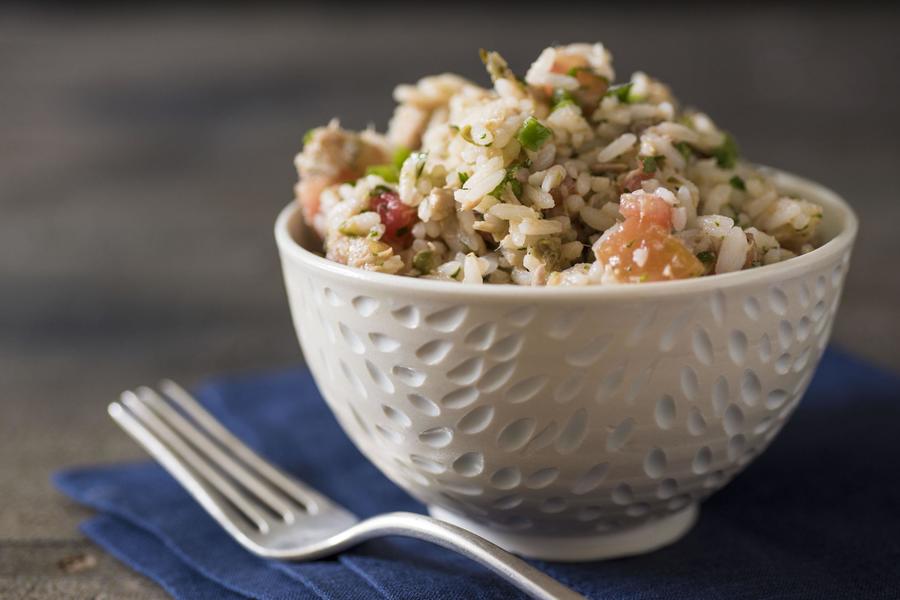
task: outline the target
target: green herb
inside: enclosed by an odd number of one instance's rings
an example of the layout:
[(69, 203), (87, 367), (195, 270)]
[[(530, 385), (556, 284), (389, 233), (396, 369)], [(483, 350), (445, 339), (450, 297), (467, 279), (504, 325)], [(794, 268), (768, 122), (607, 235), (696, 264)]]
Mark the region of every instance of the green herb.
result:
[(428, 274), (437, 266), (434, 254), (431, 250), (423, 250), (416, 253), (412, 261), (413, 266), (422, 274)]
[(730, 134), (726, 132), (724, 141), (722, 145), (712, 151), (711, 156), (715, 157), (719, 167), (729, 169), (734, 167), (739, 153), (736, 142)]
[(620, 85), (613, 86), (604, 94), (605, 96), (616, 97), (621, 103), (630, 104), (630, 93), (633, 86), (632, 82)]
[(373, 165), (366, 168), (365, 173), (367, 175), (373, 175), (380, 176), (385, 181), (389, 183), (397, 183), (399, 180), (399, 169), (394, 164), (384, 164), (382, 165)]
[(710, 251), (704, 251), (697, 254), (697, 258), (704, 264), (711, 264), (716, 261), (716, 257), (714, 253)]
[(411, 150), (403, 146), (399, 146), (394, 152), (392, 158), (392, 164), (399, 170), (402, 166), (404, 162), (411, 154)]
[(464, 172), (457, 172), (458, 176), (460, 185), (462, 188), (470, 177), (468, 173)]
[(729, 183), (733, 188), (738, 190), (745, 191), (746, 187), (744, 180), (740, 176), (735, 175), (730, 178)]
[(552, 98), (552, 111), (562, 108), (566, 106), (575, 105), (577, 106), (573, 95), (568, 91), (558, 87), (554, 92)]
[(523, 124), (517, 133), (517, 139), (522, 146), (528, 150), (535, 151), (539, 149), (552, 135), (552, 130), (546, 127), (533, 117), (529, 117)]
[(391, 188), (383, 185), (376, 185), (370, 192), (369, 196), (377, 196), (383, 193), (392, 192)]
[(304, 145), (309, 143), (314, 135), (317, 128), (312, 128), (312, 129), (307, 130), (302, 139)]
[(685, 160), (689, 160), (695, 153), (692, 147), (686, 142), (681, 141), (674, 144), (675, 147), (679, 152), (685, 159)]
[(514, 163), (507, 168), (506, 173), (502, 181), (488, 194), (499, 199), (502, 194), (504, 187), (508, 184), (516, 197), (520, 196), (522, 192), (522, 185), (516, 176), (520, 167), (519, 165)]
[(646, 174), (651, 174), (662, 168), (665, 160), (665, 156), (649, 156), (640, 158), (643, 166), (642, 171)]

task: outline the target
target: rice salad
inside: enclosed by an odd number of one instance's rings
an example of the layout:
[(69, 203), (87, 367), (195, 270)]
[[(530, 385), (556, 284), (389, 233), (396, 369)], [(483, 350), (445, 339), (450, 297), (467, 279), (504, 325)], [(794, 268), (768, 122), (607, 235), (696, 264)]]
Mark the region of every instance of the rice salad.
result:
[(521, 80), (497, 52), (480, 52), (493, 84), (489, 90), (451, 73), (426, 77), (414, 85), (399, 85), (393, 94), (398, 104), (385, 136), (371, 128), (358, 133), (342, 129), (337, 120), (308, 132), (295, 162), (300, 176), (295, 191), (306, 222), (322, 237), (326, 258), (351, 266), (386, 273), (470, 283), (502, 283), (524, 285), (588, 285), (672, 280), (730, 272), (783, 261), (812, 250), (823, 209), (809, 201), (782, 195), (767, 175), (739, 160), (736, 142), (703, 113), (680, 107), (667, 86), (639, 71), (617, 86), (610, 53), (600, 43), (546, 47)]

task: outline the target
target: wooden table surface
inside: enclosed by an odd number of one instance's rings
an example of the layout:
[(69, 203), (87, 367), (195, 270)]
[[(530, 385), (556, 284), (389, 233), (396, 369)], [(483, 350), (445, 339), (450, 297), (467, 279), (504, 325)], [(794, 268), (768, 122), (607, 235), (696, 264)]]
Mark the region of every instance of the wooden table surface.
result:
[[(845, 195), (856, 208), (863, 224), (834, 337), (837, 344), (892, 369), (900, 369), (900, 353), (890, 352), (900, 337), (900, 281), (894, 261), (900, 258), (900, 202), (893, 179), (900, 164), (898, 11), (818, 9), (674, 9), (652, 3), (632, 3), (623, 11), (570, 4), (567, 14), (535, 16), (532, 9), (459, 9), (440, 16), (423, 3), (388, 9), (233, 12), (170, 9), (141, 12), (54, 13), (0, 8), (0, 483), (0, 598), (162, 598), (166, 595), (150, 581), (127, 570), (80, 535), (76, 524), (90, 514), (54, 492), (47, 479), (60, 466), (136, 459), (144, 455), (105, 417), (105, 405), (124, 388), (170, 376), (189, 384), (216, 373), (278, 368), (300, 363), (271, 234), (275, 214), (291, 198), (292, 159), (304, 131), (336, 114), (351, 126), (386, 125), (393, 84), (446, 69), (483, 81), (477, 47), (500, 49), (520, 73), (543, 46), (556, 40), (604, 41), (618, 58), (620, 77), (639, 67), (670, 82), (685, 102), (701, 106), (735, 134), (747, 156), (821, 181)], [(90, 554), (97, 564), (76, 572), (59, 567), (60, 560)]]

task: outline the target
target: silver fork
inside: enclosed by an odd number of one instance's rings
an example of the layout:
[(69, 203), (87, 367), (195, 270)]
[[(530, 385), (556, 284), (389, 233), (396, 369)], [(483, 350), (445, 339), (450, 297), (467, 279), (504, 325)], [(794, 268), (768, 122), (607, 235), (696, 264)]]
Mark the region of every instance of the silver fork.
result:
[(455, 551), (489, 568), (526, 593), (538, 599), (584, 599), (579, 594), (490, 542), (462, 528), (419, 514), (404, 512), (387, 513), (360, 521), (357, 517), (325, 496), (265, 461), (228, 431), (187, 392), (172, 381), (162, 381), (158, 392), (146, 386), (122, 393), (120, 402), (112, 402), (108, 408), (110, 416), (176, 478), (220, 525), (250, 552), (267, 558), (287, 560), (310, 560), (334, 554), (372, 538), (395, 535), (421, 539)]

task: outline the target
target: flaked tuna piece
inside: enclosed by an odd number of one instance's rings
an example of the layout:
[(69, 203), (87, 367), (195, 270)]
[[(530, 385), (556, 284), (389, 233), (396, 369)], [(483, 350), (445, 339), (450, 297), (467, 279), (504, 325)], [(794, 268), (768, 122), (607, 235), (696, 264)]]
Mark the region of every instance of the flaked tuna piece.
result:
[(366, 168), (373, 165), (383, 164), (390, 161), (390, 152), (386, 141), (379, 135), (372, 131), (354, 132), (341, 129), (337, 120), (332, 120), (327, 126), (314, 129), (307, 134), (302, 152), (296, 156), (295, 163), (299, 176), (299, 180), (295, 187), (295, 197), (301, 205), (305, 221), (311, 225), (319, 210), (321, 193), (326, 187), (355, 180), (364, 175)]

